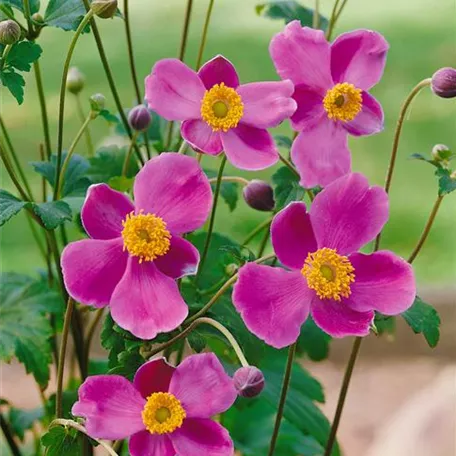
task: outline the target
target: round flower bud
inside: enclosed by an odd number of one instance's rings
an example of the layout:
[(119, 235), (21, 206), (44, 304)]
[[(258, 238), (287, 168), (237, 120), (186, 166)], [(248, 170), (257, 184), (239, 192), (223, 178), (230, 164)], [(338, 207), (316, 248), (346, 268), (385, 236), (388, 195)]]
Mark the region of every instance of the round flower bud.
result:
[(143, 105), (138, 105), (129, 112), (128, 121), (133, 130), (140, 131), (144, 131), (148, 129), (151, 123), (152, 119), (151, 115), (148, 109)]
[(253, 366), (249, 366), (247, 367), (243, 367), (237, 370), (234, 375), (233, 379), (235, 388), (240, 396), (248, 398), (252, 398), (258, 396), (263, 390), (265, 385), (265, 381), (263, 373), (257, 368)]
[(441, 144), (436, 144), (433, 148), (431, 153), (434, 160), (439, 162), (443, 161), (447, 161), (451, 158), (452, 154), (451, 150), (445, 145)]
[(82, 91), (84, 87), (85, 79), (84, 75), (80, 72), (78, 68), (74, 67), (71, 67), (68, 72), (66, 84), (67, 89), (70, 93), (77, 94)]
[(440, 69), (432, 75), (431, 87), (433, 92), (438, 96), (444, 98), (452, 98), (456, 97), (456, 68), (446, 67), (441, 69)]
[(261, 211), (273, 211), (275, 204), (273, 190), (271, 186), (266, 182), (259, 180), (254, 179), (250, 181), (250, 183), (244, 187), (243, 191), (243, 195), (245, 200), (248, 205), (254, 209)]
[(94, 0), (91, 4), (91, 8), (94, 14), (103, 19), (108, 19), (113, 17), (116, 13), (118, 4), (117, 0)]
[(91, 108), (93, 112), (98, 113), (104, 109), (106, 100), (104, 96), (100, 93), (99, 93), (92, 95), (89, 100), (90, 102)]
[(34, 13), (31, 17), (34, 22), (38, 24), (44, 24), (44, 20), (43, 16), (39, 13)]
[(0, 22), (0, 43), (5, 46), (15, 44), (21, 37), (21, 30), (19, 25), (15, 21), (11, 20), (8, 20)]
[(228, 276), (232, 276), (233, 275), (238, 271), (239, 267), (238, 265), (234, 263), (230, 263), (225, 267), (225, 271)]

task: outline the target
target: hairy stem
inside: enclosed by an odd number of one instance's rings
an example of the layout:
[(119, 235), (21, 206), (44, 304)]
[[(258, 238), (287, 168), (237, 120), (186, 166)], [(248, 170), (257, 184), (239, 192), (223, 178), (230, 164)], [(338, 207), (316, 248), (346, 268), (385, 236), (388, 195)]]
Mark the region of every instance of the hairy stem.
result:
[(312, 26), (314, 29), (318, 29), (320, 25), (320, 16), (319, 12), (320, 8), (320, 0), (315, 0), (315, 6), (313, 14), (313, 17)]
[(204, 25), (199, 49), (198, 54), (196, 66), (196, 71), (197, 69), (198, 71), (201, 66), (202, 60), (207, 39), (207, 35), (210, 21), (215, 0), (209, 0), (209, 3), (207, 11)]

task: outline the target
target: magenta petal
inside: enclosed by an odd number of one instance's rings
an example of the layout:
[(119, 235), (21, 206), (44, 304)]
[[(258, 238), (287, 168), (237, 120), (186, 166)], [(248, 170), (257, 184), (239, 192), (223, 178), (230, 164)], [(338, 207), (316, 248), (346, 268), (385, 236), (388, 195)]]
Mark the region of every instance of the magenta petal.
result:
[(316, 196), (310, 210), (310, 217), (319, 248), (326, 247), (336, 249), (339, 254), (344, 255), (354, 252), (376, 237), (388, 219), (389, 208), (388, 197), (384, 189), (376, 186), (370, 187), (366, 177), (358, 173), (353, 173), (342, 177), (331, 184)]
[(278, 160), (278, 151), (273, 139), (267, 130), (253, 127), (240, 123), (236, 128), (232, 129), (225, 133), (222, 133), (222, 141), (227, 158), (236, 168), (253, 171), (265, 169), (275, 164)]
[(179, 120), (196, 119), (201, 117), (201, 102), (204, 96), (205, 88), (203, 83), (195, 71), (191, 69), (178, 59), (163, 59), (155, 64), (150, 75), (145, 79), (145, 97), (150, 108), (168, 120)]
[(157, 258), (154, 262), (159, 270), (171, 278), (176, 279), (189, 275), (194, 275), (197, 271), (200, 258), (198, 250), (188, 241), (178, 236), (173, 236), (171, 239), (170, 249), (165, 256)]
[(291, 79), (295, 85), (302, 84), (315, 88), (322, 96), (333, 84), (330, 68), (330, 46), (326, 39), (323, 31), (301, 26), (300, 22), (295, 20), (289, 23), (284, 30), (273, 37), (269, 48), (271, 56), (277, 71), (282, 79)]
[(333, 43), (331, 47), (331, 70), (334, 82), (339, 83), (348, 82), (364, 90), (368, 90), (379, 82), (383, 74), (389, 45), (383, 36), (376, 32), (368, 30), (357, 30), (340, 35)]
[(379, 102), (371, 95), (368, 92), (362, 91), (362, 109), (354, 120), (342, 124), (345, 129), (351, 134), (355, 136), (360, 136), (376, 134), (382, 131), (384, 126), (384, 116), (382, 108)]
[(326, 113), (323, 106), (323, 98), (321, 94), (306, 85), (301, 84), (295, 87), (295, 91), (293, 97), (297, 104), (297, 108), (295, 112), (291, 117), (291, 123), (294, 130), (299, 131), (304, 129), (308, 130), (320, 123), (325, 115), (326, 118)]
[(282, 269), (253, 263), (248, 263), (239, 270), (239, 278), (234, 287), (233, 298), (233, 304), (240, 313), (249, 331), (275, 348), (282, 348), (296, 341), (300, 333), (300, 328), (308, 316), (310, 304), (313, 294), (307, 287), (306, 282), (301, 273), (297, 271), (289, 272)]
[(209, 181), (196, 159), (192, 157), (174, 153), (162, 153), (161, 155), (150, 160), (146, 164), (137, 175), (134, 186), (135, 205), (137, 211), (142, 210), (146, 213), (152, 213), (163, 218), (172, 234), (179, 234), (193, 231), (199, 228), (205, 223), (212, 205), (212, 191)]
[(348, 148), (347, 132), (335, 122), (325, 119), (314, 127), (309, 130), (305, 130), (300, 133), (293, 143), (291, 151), (292, 160), (296, 166), (301, 177), (300, 184), (306, 188), (311, 188), (317, 186), (325, 186), (346, 173), (350, 172), (351, 166), (351, 159), (350, 152)]
[(90, 436), (94, 438), (111, 439), (123, 439), (145, 429), (141, 414), (146, 402), (130, 381), (118, 375), (98, 375), (87, 378), (78, 390), (79, 400), (72, 406), (72, 415), (85, 418), (85, 426)]
[(333, 337), (339, 338), (347, 336), (367, 336), (374, 318), (374, 311), (360, 312), (353, 310), (346, 304), (343, 301), (339, 302), (327, 299), (321, 300), (315, 296), (311, 306), (311, 314), (316, 324), (324, 331)]
[(306, 205), (302, 202), (292, 202), (275, 216), (271, 225), (271, 239), (274, 250), (278, 258), (282, 264), (292, 269), (302, 269), (303, 266), (309, 252), (313, 252), (317, 250), (317, 246), (309, 215), (306, 210)]
[(128, 214), (134, 211), (134, 205), (126, 195), (112, 189), (106, 184), (97, 184), (89, 187), (86, 198), (81, 211), (81, 215), (82, 223), (89, 236), (95, 239), (111, 239), (120, 237), (123, 227), (122, 222)]
[(181, 132), (183, 139), (189, 143), (194, 149), (211, 155), (217, 155), (221, 153), (223, 148), (220, 136), (220, 132), (214, 132), (210, 126), (205, 121), (198, 119), (188, 120), (183, 122), (181, 128)]
[(74, 299), (82, 304), (101, 307), (108, 305), (115, 288), (124, 275), (127, 264), (128, 254), (123, 251), (123, 243), (122, 238), (103, 240), (87, 239), (71, 243), (64, 249), (61, 260), (61, 265), (66, 289)]
[(131, 456), (175, 456), (176, 452), (168, 435), (152, 434), (147, 430), (134, 434), (129, 441), (129, 452)]
[(207, 418), (223, 412), (230, 408), (236, 399), (237, 395), (232, 379), (226, 373), (222, 365), (216, 356), (211, 352), (187, 357), (176, 369), (171, 380), (169, 392), (175, 395), (180, 401), (188, 417), (193, 418)]
[(182, 323), (188, 314), (188, 308), (181, 296), (176, 281), (161, 273), (153, 262), (144, 262), (140, 264), (136, 258), (129, 258), (126, 273), (114, 291), (110, 304), (112, 317), (119, 326), (129, 331), (137, 337), (147, 340), (155, 338), (158, 333), (173, 331)]
[(233, 456), (234, 452), (234, 448), (233, 443), (229, 435), (228, 431), (219, 424), (209, 419), (204, 419), (192, 418), (184, 420), (183, 426), (170, 435), (171, 440), (178, 455), (187, 456)]
[(289, 80), (284, 81), (260, 82), (245, 84), (240, 86), (237, 90), (242, 99), (244, 106), (244, 110), (242, 122), (258, 128), (269, 128), (278, 126), (284, 120), (290, 117), (296, 111), (296, 103), (291, 97), (294, 90), (294, 84)]
[(133, 383), (135, 387), (141, 394), (145, 398), (156, 392), (168, 392), (170, 381), (175, 369), (174, 367), (167, 363), (166, 359), (162, 357), (147, 362), (138, 369), (135, 375)]
[(217, 56), (205, 63), (198, 72), (199, 76), (207, 89), (210, 90), (214, 85), (222, 83), (229, 87), (237, 88), (239, 84), (239, 79), (235, 67), (231, 62), (221, 55), (217, 55)]
[(351, 295), (345, 301), (348, 306), (357, 311), (375, 310), (386, 315), (396, 315), (405, 311), (413, 304), (416, 294), (416, 286), (413, 268), (408, 262), (389, 251), (380, 251), (369, 255), (358, 253), (350, 255), (350, 260), (355, 270), (355, 280), (351, 287)]

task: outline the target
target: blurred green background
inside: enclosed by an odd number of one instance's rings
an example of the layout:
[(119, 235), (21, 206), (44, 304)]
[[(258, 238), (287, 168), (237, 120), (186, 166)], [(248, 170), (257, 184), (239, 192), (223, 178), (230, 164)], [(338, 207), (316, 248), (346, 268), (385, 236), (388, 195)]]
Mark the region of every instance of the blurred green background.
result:
[[(384, 34), (391, 46), (385, 76), (373, 92), (383, 105), (386, 116), (385, 132), (377, 136), (351, 140), (354, 163), (353, 169), (365, 173), (373, 184), (383, 184), (390, 153), (395, 123), (403, 99), (415, 84), (442, 66), (456, 66), (455, 0), (430, 1), (426, 0), (384, 0), (380, 2), (361, 0), (349, 0), (335, 33), (358, 28), (374, 29)], [(407, 159), (413, 153), (429, 154), (435, 143), (443, 143), (456, 149), (456, 101), (439, 99), (425, 89), (414, 103), (404, 127), (391, 194), (391, 218), (385, 230), (382, 246), (407, 256), (416, 244), (437, 195), (437, 184), (432, 168), (424, 163)], [(206, 60), (221, 52), (236, 65), (242, 82), (278, 79), (267, 50), (272, 36), (283, 28), (283, 22), (258, 17), (255, 12), (256, 0), (216, 0), (205, 55)], [(186, 0), (135, 0), (130, 2), (137, 69), (142, 81), (158, 58), (177, 56)], [(445, 284), (454, 280), (456, 262), (455, 209), (455, 194), (446, 197), (425, 247), (415, 263), (419, 284)], [(19, 106), (5, 90), (1, 91), (1, 112), (16, 148), (38, 194), (40, 182), (26, 163), (38, 159), (38, 145), (42, 140), (39, 106), (33, 74), (28, 74), (24, 105)], [(50, 119), (53, 146), (56, 142), (58, 94), (63, 62), (72, 33), (49, 28), (43, 30), (39, 43), (43, 49), (41, 63)], [(30, 272), (43, 266), (24, 217), (20, 214), (1, 229), (1, 266), (4, 271)], [(127, 58), (123, 24), (119, 19), (100, 22), (103, 39), (121, 96), (125, 108), (134, 104), (134, 95)], [(92, 35), (84, 35), (79, 42), (72, 62), (87, 76), (85, 99), (97, 91), (106, 94), (109, 109), (114, 112), (114, 105)], [(268, 215), (249, 210), (241, 200), (238, 210), (232, 215), (223, 203), (216, 224), (216, 230), (229, 234), (240, 241)], [(196, 0), (191, 23), (186, 62), (194, 67), (208, 0)], [(69, 95), (65, 119), (64, 143), (67, 148), (80, 125), (73, 98)], [(105, 121), (98, 119), (92, 126), (92, 134), (99, 145), (111, 132)], [(2, 167), (1, 174), (1, 187), (14, 192), (10, 181)], [(321, 0), (322, 14), (329, 16), (333, 1)], [(241, 173), (230, 168), (226, 173), (258, 177), (258, 173)], [(280, 128), (282, 134), (291, 134), (288, 124)], [(214, 160), (206, 157), (205, 166), (215, 165)], [(269, 178), (273, 171), (261, 172), (262, 178)], [(80, 142), (78, 153), (84, 154), (84, 141)], [(303, 3), (312, 7), (312, 1)]]

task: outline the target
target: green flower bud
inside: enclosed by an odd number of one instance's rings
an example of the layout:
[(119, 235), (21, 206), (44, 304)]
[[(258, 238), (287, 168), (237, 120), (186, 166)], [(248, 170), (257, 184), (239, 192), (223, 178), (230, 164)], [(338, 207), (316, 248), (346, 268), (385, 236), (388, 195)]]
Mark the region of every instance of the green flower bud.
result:
[(0, 22), (0, 43), (5, 46), (13, 44), (20, 40), (21, 36), (21, 30), (19, 25), (15, 21), (11, 20), (8, 20)]
[(436, 144), (433, 148), (431, 153), (434, 160), (438, 162), (447, 162), (452, 156), (453, 155), (450, 149), (445, 145), (441, 144)]
[(71, 93), (76, 94), (80, 93), (84, 87), (85, 82), (85, 78), (83, 74), (79, 70), (79, 69), (75, 67), (71, 67), (68, 72), (67, 78), (66, 85), (67, 90)]
[(97, 94), (92, 95), (89, 100), (94, 117), (96, 117), (105, 107), (105, 103), (106, 99), (105, 98), (101, 93), (97, 93)]
[(94, 0), (91, 5), (91, 8), (95, 15), (103, 19), (108, 19), (113, 17), (116, 13), (118, 4), (117, 0)]
[(43, 16), (39, 13), (34, 13), (31, 17), (32, 20), (36, 23), (42, 25), (44, 25), (44, 20)]

